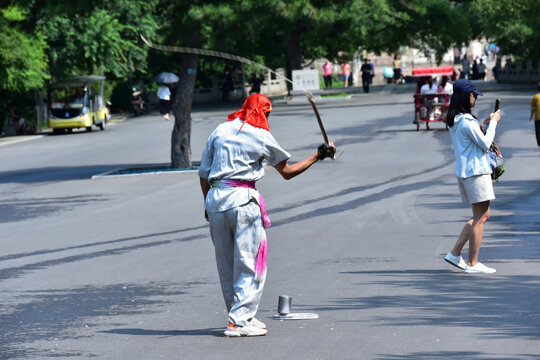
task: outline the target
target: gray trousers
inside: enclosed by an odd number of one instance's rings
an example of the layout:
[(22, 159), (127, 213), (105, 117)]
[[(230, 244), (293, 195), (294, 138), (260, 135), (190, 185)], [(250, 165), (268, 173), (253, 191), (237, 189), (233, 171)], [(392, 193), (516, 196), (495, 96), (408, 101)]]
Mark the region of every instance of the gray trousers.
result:
[(255, 316), (259, 305), (264, 285), (265, 279), (259, 282), (255, 280), (255, 267), (258, 250), (265, 233), (262, 223), (261, 211), (258, 203), (253, 200), (242, 206), (233, 208), (223, 212), (209, 212), (210, 232), (215, 248), (216, 262), (223, 295), (229, 315), (229, 321), (236, 325), (245, 326), (249, 320)]

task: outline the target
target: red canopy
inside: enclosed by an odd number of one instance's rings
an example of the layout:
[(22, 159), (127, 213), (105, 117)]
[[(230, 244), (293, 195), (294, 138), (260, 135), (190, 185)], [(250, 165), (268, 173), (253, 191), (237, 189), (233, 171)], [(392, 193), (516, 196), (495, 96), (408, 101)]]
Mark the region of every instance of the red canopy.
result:
[(449, 66), (433, 67), (420, 67), (412, 69), (412, 77), (436, 76), (440, 75), (442, 76), (446, 75), (447, 76), (451, 76), (453, 73), (453, 67), (454, 66), (450, 65)]

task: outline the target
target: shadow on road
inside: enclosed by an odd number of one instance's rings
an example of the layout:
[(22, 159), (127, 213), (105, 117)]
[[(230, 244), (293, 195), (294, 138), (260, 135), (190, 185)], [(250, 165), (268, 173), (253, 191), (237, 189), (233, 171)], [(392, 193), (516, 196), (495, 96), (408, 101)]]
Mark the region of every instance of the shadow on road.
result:
[(8, 171), (0, 172), (0, 184), (15, 183), (24, 183), (22, 184), (65, 181), (89, 179), (94, 175), (122, 168), (131, 168), (147, 166), (152, 164), (134, 164), (124, 164), (102, 165), (85, 166), (59, 167), (52, 166), (13, 171)]
[[(448, 359), (457, 359), (480, 360), (493, 360), (493, 354), (485, 354), (481, 352), (473, 351), (441, 351), (439, 352), (415, 352), (402, 355), (381, 355), (376, 359), (381, 360), (408, 360), (412, 359), (419, 360)], [(516, 356), (503, 356), (496, 356), (496, 360), (516, 360)], [(537, 355), (528, 354), (530, 355), (520, 354), (518, 359), (524, 359), (528, 358), (533, 359), (537, 359)]]
[[(149, 240), (146, 242), (133, 244), (109, 249), (92, 251), (84, 253), (35, 262), (19, 266), (4, 268), (0, 270), (0, 281), (15, 278), (23, 275), (28, 272), (47, 268), (54, 266), (107, 256), (124, 254), (132, 251), (160, 246), (178, 242), (186, 242), (195, 240), (208, 238), (208, 235), (204, 234), (193, 235), (175, 239), (157, 240), (154, 238), (166, 235), (175, 234), (186, 230), (177, 230), (163, 233), (156, 233), (107, 241), (87, 244), (59, 249), (43, 250), (30, 253), (15, 254), (6, 256), (0, 261), (4, 261), (23, 257), (61, 252), (66, 250), (88, 248), (96, 246), (107, 245), (137, 240)], [(187, 230), (195, 229), (204, 228), (205, 226), (193, 228)]]
[(354, 276), (350, 283), (358, 287), (358, 293), (362, 293), (362, 287), (373, 286), (385, 288), (391, 293), (393, 287), (399, 295), (360, 296), (330, 300), (328, 305), (311, 307), (316, 311), (357, 310), (375, 310), (378, 315), (372, 319), (391, 326), (435, 326), (442, 325), (455, 328), (470, 327), (477, 328), (481, 337), (492, 339), (514, 338), (519, 337), (529, 340), (540, 340), (538, 318), (540, 314), (540, 304), (536, 301), (540, 296), (540, 276), (533, 275), (506, 276), (497, 274), (496, 276), (471, 276), (459, 272), (430, 269), (352, 271), (341, 273)]
[(56, 212), (71, 210), (78, 206), (84, 205), (97, 202), (103, 202), (109, 200), (100, 194), (88, 194), (84, 195), (55, 197), (32, 198), (20, 199), (10, 199), (5, 196), (0, 203), (0, 223), (7, 223), (21, 221), (42, 216), (50, 215)]
[(172, 336), (208, 336), (223, 337), (223, 328), (192, 329), (186, 330), (151, 330), (147, 329), (127, 328), (123, 328), (121, 329), (115, 329), (107, 331), (99, 331), (102, 333), (117, 334), (126, 335), (149, 336), (157, 336), (161, 337)]
[[(145, 284), (117, 284), (102, 286), (89, 286), (72, 289), (58, 289), (21, 292), (18, 298), (18, 302), (13, 304), (3, 304), (3, 309), (10, 312), (0, 314), (0, 326), (1, 332), (0, 353), (2, 359), (52, 356), (50, 349), (36, 349), (20, 346), (38, 341), (57, 341), (65, 339), (77, 339), (96, 335), (95, 327), (110, 327), (120, 316), (132, 316), (138, 314), (151, 314), (160, 311), (160, 306), (177, 302), (179, 296), (189, 296), (194, 289), (206, 283), (200, 282), (163, 283), (154, 282)], [(194, 335), (218, 335), (213, 329), (199, 330), (154, 332), (153, 335), (161, 336), (169, 334), (186, 335), (190, 332)], [(68, 357), (79, 356), (83, 354), (61, 353), (53, 357)], [(126, 329), (120, 329), (103, 332), (125, 334)], [(152, 333), (141, 330), (138, 335), (152, 335)], [(84, 354), (84, 358), (93, 354)]]

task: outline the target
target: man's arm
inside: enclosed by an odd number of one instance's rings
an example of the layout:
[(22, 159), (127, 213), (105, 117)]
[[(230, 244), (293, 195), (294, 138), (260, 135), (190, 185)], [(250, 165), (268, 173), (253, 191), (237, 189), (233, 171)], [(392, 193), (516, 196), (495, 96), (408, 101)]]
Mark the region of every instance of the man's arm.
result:
[[(210, 185), (207, 179), (200, 177), (200, 184), (203, 195), (204, 200), (206, 200), (206, 197), (208, 192), (210, 188)], [(208, 222), (209, 220), (208, 215), (205, 209), (205, 218)]]
[(535, 108), (533, 107), (531, 107), (530, 122), (534, 121), (533, 120), (533, 118), (535, 114)]
[[(299, 162), (292, 165), (287, 163), (287, 159), (281, 162), (273, 167), (281, 174), (284, 179), (289, 180), (302, 173), (306, 170), (312, 165), (320, 159), (324, 159), (327, 155), (320, 157), (322, 155), (319, 150), (307, 158)], [(333, 148), (335, 153), (335, 145), (331, 142), (329, 147), (326, 148)]]
[(313, 164), (318, 160), (318, 152), (316, 152), (309, 157), (299, 162), (292, 165), (288, 164), (286, 159), (274, 166), (277, 171), (281, 174), (284, 179), (288, 180), (300, 174), (309, 168)]
[(208, 181), (208, 179), (200, 177), (200, 184), (203, 195), (204, 200), (206, 200), (206, 198), (207, 194), (210, 189), (210, 185)]

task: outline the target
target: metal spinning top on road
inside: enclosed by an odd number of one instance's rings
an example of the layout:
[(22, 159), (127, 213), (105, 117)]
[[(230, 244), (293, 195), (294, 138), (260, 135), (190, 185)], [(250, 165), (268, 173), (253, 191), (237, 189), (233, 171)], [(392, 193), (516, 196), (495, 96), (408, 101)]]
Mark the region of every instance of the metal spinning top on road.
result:
[(304, 320), (317, 319), (319, 318), (318, 314), (314, 313), (290, 313), (291, 309), (292, 297), (287, 295), (280, 295), (278, 301), (278, 313), (272, 317), (275, 320)]

